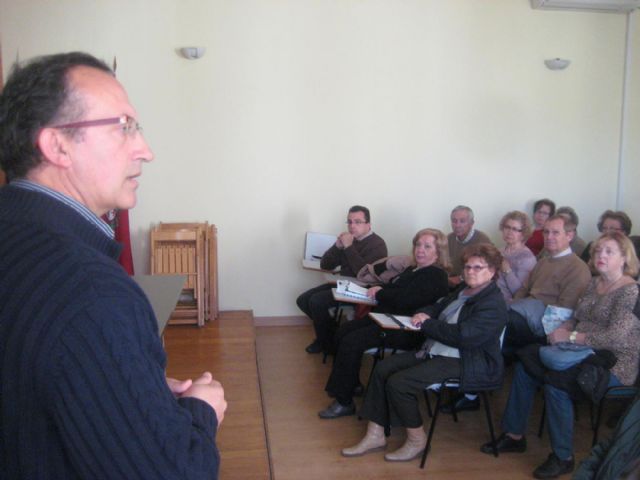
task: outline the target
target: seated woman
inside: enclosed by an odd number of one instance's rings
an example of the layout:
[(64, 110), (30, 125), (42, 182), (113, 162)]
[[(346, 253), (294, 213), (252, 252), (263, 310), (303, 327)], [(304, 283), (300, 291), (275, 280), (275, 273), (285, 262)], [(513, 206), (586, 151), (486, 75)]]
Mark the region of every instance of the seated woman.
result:
[[(419, 308), (433, 303), (448, 293), (448, 278), (446, 270), (449, 266), (448, 250), (446, 237), (441, 231), (434, 229), (422, 229), (413, 237), (413, 264), (392, 280), (388, 285), (371, 287), (367, 294), (378, 301), (375, 311), (404, 315), (411, 315)], [(373, 321), (369, 317), (344, 323), (336, 333), (337, 349), (331, 373), (325, 389), (335, 400), (329, 407), (318, 413), (321, 418), (328, 419), (355, 414), (355, 408), (352, 398), (355, 390), (359, 385), (359, 373), (363, 354), (366, 350), (380, 345), (382, 329)], [(384, 345), (389, 348), (404, 349), (414, 349), (424, 340), (418, 332), (395, 330), (385, 330)]]
[[(623, 233), (627, 236), (631, 235), (632, 226), (632, 222), (628, 215), (622, 211), (605, 210), (600, 217), (597, 224), (598, 231), (602, 234), (606, 233), (619, 232)], [(592, 241), (586, 247), (581, 256), (582, 260), (588, 263), (591, 257), (591, 253)], [(636, 255), (638, 255), (639, 251), (636, 251)]]
[[(500, 221), (499, 225), (505, 245), (501, 251), (503, 260), (497, 283), (507, 304), (511, 302), (515, 293), (524, 283), (536, 263), (536, 258), (529, 248), (525, 246), (524, 242), (531, 234), (531, 224), (527, 215), (520, 211), (511, 211), (504, 215)], [(480, 404), (478, 395), (468, 393), (455, 396), (450, 403), (441, 407), (441, 413), (452, 414), (454, 410), (460, 412), (479, 409)]]
[(525, 244), (532, 252), (536, 256), (541, 252), (544, 247), (543, 228), (547, 219), (555, 214), (556, 207), (554, 202), (549, 199), (546, 198), (535, 201), (533, 211), (533, 218), (535, 226), (535, 229), (531, 235), (527, 240)]
[(414, 325), (419, 325), (427, 340), (419, 351), (393, 355), (379, 363), (374, 370), (360, 415), (369, 420), (366, 435), (357, 445), (341, 450), (345, 457), (357, 456), (386, 447), (384, 425), (406, 427), (407, 439), (403, 446), (395, 452), (385, 455), (386, 461), (408, 461), (421, 454), (426, 444), (426, 438), (419, 409), (419, 399), (425, 387), (452, 377), (461, 377), (461, 391), (476, 391), (501, 387), (503, 379), (503, 362), (500, 346), (500, 336), (507, 321), (507, 307), (495, 279), (502, 263), (502, 255), (492, 244), (475, 244), (467, 247), (463, 252), (463, 282), (453, 294), (415, 315), (412, 320)]
[(501, 220), (499, 225), (505, 245), (501, 252), (504, 258), (501, 268), (497, 284), (503, 294), (505, 301), (509, 302), (513, 299), (513, 295), (520, 289), (536, 263), (536, 258), (528, 247), (525, 246), (524, 242), (531, 234), (531, 224), (528, 217), (524, 212), (516, 211), (511, 211), (504, 215)]
[[(556, 356), (554, 370), (563, 370), (582, 361), (596, 349), (604, 349), (613, 353), (618, 360), (610, 371), (609, 386), (633, 384), (638, 374), (640, 334), (640, 320), (632, 313), (638, 297), (638, 286), (632, 278), (638, 271), (638, 261), (631, 242), (622, 232), (603, 234), (594, 244), (591, 265), (598, 274), (592, 280), (576, 308), (573, 318), (564, 323), (548, 336), (550, 345), (559, 345), (566, 351)], [(544, 384), (544, 394), (552, 451), (547, 460), (532, 473), (537, 478), (552, 478), (572, 471), (574, 467), (572, 441), (574, 417), (573, 406), (569, 393), (549, 384)], [(531, 376), (519, 361), (516, 367), (509, 397), (502, 421), (503, 433), (498, 440), (498, 451), (503, 452), (524, 452), (526, 448), (525, 432), (535, 393), (542, 382)], [(548, 354), (540, 350), (540, 359), (549, 366)], [(483, 453), (492, 453), (491, 444), (482, 445)], [(580, 345), (592, 348), (579, 349)]]

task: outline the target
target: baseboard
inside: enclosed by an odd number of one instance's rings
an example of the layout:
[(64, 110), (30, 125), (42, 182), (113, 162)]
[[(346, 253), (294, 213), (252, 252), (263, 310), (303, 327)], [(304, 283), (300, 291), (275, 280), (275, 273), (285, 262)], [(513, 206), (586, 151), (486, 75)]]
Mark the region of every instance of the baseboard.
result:
[(298, 315), (299, 316), (274, 316), (254, 317), (254, 326), (259, 327), (282, 326), (294, 326), (309, 325), (311, 320), (307, 317)]

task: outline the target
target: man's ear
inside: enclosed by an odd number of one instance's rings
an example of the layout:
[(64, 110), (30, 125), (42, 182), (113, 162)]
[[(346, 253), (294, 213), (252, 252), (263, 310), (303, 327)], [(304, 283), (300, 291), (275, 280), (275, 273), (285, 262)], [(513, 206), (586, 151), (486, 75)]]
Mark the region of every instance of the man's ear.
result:
[(58, 129), (44, 127), (39, 133), (36, 140), (36, 144), (42, 154), (44, 161), (48, 162), (54, 165), (65, 169), (71, 165), (71, 160), (67, 152), (67, 147), (69, 144), (69, 139)]

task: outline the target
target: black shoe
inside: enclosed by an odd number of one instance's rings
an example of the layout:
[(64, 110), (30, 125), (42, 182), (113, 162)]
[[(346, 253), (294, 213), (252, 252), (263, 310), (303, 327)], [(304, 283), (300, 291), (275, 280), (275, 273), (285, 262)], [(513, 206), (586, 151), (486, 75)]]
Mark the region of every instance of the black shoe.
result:
[(557, 477), (564, 474), (571, 473), (574, 469), (574, 458), (567, 460), (561, 460), (553, 453), (551, 453), (545, 462), (534, 470), (533, 475), (535, 478), (542, 479), (549, 479)]
[(365, 389), (364, 384), (363, 386), (360, 382), (355, 388), (353, 391), (352, 395), (355, 397), (361, 397), (364, 395)]
[[(526, 439), (524, 436), (517, 441), (504, 433), (502, 433), (496, 441), (496, 447), (499, 453), (521, 453), (526, 451), (527, 447)], [(487, 454), (494, 454), (491, 441), (481, 445), (481, 452)]]
[(336, 400), (329, 405), (325, 410), (318, 412), (318, 416), (323, 419), (332, 419), (355, 414), (355, 404), (351, 403), (352, 404), (346, 406), (341, 404)]
[(315, 354), (320, 353), (323, 351), (323, 347), (321, 342), (320, 342), (316, 339), (310, 344), (305, 348), (305, 351), (310, 354)]
[(447, 405), (440, 406), (440, 412), (447, 414), (452, 414), (454, 405), (456, 413), (463, 411), (473, 411), (478, 410), (480, 405), (480, 401), (478, 397), (472, 400), (468, 399), (465, 395), (463, 395), (453, 400), (453, 401)]

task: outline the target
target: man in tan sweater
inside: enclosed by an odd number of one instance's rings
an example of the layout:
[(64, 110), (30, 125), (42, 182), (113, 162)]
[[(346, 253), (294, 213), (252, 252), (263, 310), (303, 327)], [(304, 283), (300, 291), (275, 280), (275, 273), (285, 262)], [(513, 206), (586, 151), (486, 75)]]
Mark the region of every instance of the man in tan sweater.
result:
[(551, 305), (574, 309), (578, 300), (590, 281), (591, 275), (588, 266), (571, 250), (570, 243), (575, 233), (575, 227), (567, 216), (555, 215), (546, 220), (543, 232), (545, 248), (549, 255), (539, 260), (523, 286), (514, 295), (514, 302), (511, 306), (504, 344), (507, 352), (530, 343), (547, 343), (541, 326), (542, 315), (546, 306)]
[(461, 281), (461, 276), (463, 268), (462, 253), (465, 247), (481, 243), (492, 243), (486, 234), (481, 231), (474, 228), (474, 214), (471, 208), (463, 205), (459, 205), (452, 210), (450, 219), (451, 221), (452, 232), (448, 236), (448, 246), (451, 265), (451, 269), (449, 279), (449, 286), (454, 289)]

